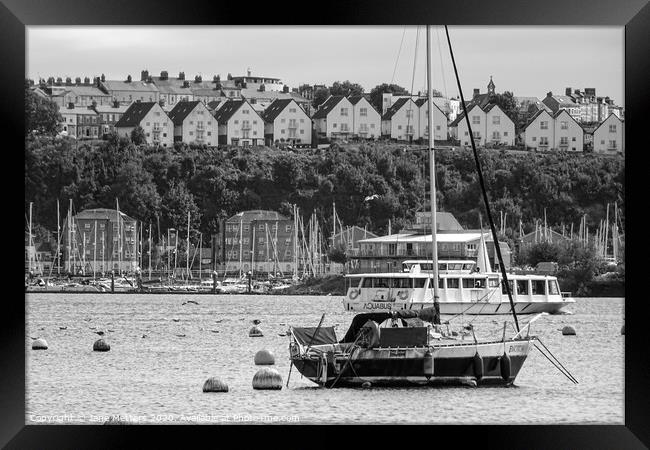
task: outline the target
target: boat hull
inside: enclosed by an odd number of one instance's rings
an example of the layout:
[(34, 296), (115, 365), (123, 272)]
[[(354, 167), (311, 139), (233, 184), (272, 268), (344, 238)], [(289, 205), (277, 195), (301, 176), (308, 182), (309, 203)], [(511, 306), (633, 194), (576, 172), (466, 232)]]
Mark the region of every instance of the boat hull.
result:
[[(440, 314), (455, 315), (459, 314), (476, 315), (512, 315), (512, 309), (509, 302), (492, 303), (488, 302), (439, 302)], [(353, 311), (357, 312), (368, 311), (374, 311), (407, 310), (411, 309), (416, 310), (433, 307), (433, 303), (429, 302), (401, 302), (397, 301), (393, 302), (380, 301), (360, 302), (351, 301), (346, 299), (343, 303), (346, 311)], [(567, 299), (561, 302), (515, 302), (515, 312), (518, 314), (535, 314), (543, 312), (551, 314), (556, 314), (561, 313), (561, 309), (567, 305), (576, 302), (572, 299)]]
[[(354, 353), (348, 364), (347, 357), (330, 357), (329, 363), (325, 361), (326, 357), (316, 358), (296, 357), (291, 360), (301, 374), (322, 387), (349, 387), (360, 386), (368, 382), (373, 386), (383, 386), (387, 387), (440, 385), (463, 386), (505, 386), (513, 384), (527, 357), (530, 346), (530, 340), (518, 340), (486, 344), (461, 344), (438, 347), (364, 349)], [(477, 352), (481, 357), (482, 371), (477, 371), (475, 356)], [(506, 353), (509, 364), (501, 363)]]

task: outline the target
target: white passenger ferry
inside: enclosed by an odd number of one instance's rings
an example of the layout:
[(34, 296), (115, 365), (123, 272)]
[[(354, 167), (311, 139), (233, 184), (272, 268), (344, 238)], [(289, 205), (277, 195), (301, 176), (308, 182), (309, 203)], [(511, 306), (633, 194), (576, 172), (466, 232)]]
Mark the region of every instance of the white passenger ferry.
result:
[[(372, 311), (417, 309), (433, 306), (432, 260), (411, 260), (402, 262), (403, 272), (350, 274), (345, 277), (351, 280), (351, 284), (343, 301), (345, 309), (349, 311)], [(472, 315), (481, 314), (511, 314), (511, 307), (505, 287), (501, 282), (501, 274), (490, 270), (480, 271), (475, 260), (438, 260), (440, 314), (464, 314)], [(576, 301), (566, 293), (562, 293), (556, 277), (547, 275), (520, 274), (507, 274), (513, 298), (516, 314), (549, 313), (559, 313), (563, 307)]]

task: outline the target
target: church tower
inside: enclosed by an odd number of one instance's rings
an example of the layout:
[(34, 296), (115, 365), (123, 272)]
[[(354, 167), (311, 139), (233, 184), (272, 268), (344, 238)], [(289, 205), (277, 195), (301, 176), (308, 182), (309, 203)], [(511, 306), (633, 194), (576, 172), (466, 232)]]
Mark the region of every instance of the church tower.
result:
[(487, 87), (488, 89), (488, 95), (495, 95), (495, 84), (493, 83), (492, 76), (490, 76), (490, 81)]

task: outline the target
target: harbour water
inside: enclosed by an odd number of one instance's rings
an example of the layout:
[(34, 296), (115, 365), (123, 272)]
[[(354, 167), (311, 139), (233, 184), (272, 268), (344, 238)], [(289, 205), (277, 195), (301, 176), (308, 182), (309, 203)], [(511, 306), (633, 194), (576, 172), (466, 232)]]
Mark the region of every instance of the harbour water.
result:
[[(343, 310), (341, 296), (302, 296), (78, 294), (34, 294), (26, 295), (26, 424), (46, 423), (67, 424), (101, 424), (115, 416), (134, 424), (205, 423), (320, 423), (521, 424), (624, 424), (624, 337), (620, 334), (624, 319), (624, 298), (582, 298), (568, 308), (573, 314), (541, 317), (531, 328), (580, 383), (575, 386), (535, 349), (530, 353), (513, 387), (322, 389), (292, 370), (289, 387), (278, 391), (254, 391), (251, 381), (259, 367), (252, 361), (257, 350), (268, 349), (275, 354), (277, 368), (285, 384), (289, 373), (288, 337), (282, 336), (289, 326), (316, 326), (325, 312), (324, 326), (336, 326), (337, 336), (343, 336), (354, 314)], [(479, 337), (501, 337), (505, 316), (464, 316), (451, 321), (458, 326), (472, 321)], [(203, 382), (214, 375), (229, 384), (229, 393), (202, 393)], [(109, 352), (92, 352), (93, 342), (100, 338), (94, 331), (102, 331), (111, 348)], [(260, 319), (264, 337), (252, 338), (248, 335), (253, 319)], [(32, 337), (45, 338), (50, 348), (44, 351), (31, 350)], [(559, 329), (568, 324), (576, 329), (576, 336), (563, 336)], [(527, 322), (532, 316), (519, 316), (520, 324)]]

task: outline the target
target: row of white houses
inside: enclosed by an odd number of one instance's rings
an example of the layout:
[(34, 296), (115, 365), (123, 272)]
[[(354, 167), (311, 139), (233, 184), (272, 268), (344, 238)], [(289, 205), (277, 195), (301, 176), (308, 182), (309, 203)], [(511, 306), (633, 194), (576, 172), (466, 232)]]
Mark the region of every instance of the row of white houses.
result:
[(248, 146), (253, 145), (270, 145), (275, 142), (285, 142), (294, 144), (311, 145), (311, 120), (302, 108), (292, 99), (276, 99), (264, 110), (255, 109), (245, 98), (220, 102), (213, 110), (200, 101), (180, 101), (167, 113), (158, 102), (133, 102), (113, 127), (120, 136), (129, 136), (138, 125), (143, 129), (147, 144), (171, 147), (175, 141), (196, 144), (204, 144), (209, 146), (226, 145)]

